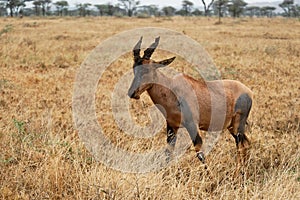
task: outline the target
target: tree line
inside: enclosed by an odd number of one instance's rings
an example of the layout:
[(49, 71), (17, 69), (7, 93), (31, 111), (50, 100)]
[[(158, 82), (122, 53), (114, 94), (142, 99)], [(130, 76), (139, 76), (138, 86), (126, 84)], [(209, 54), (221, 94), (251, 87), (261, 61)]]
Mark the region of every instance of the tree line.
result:
[[(276, 7), (270, 6), (259, 7), (257, 6), (250, 6), (243, 0), (199, 0), (199, 3), (203, 6), (203, 10), (194, 7), (194, 3), (188, 0), (183, 0), (181, 9), (177, 9), (172, 6), (167, 6), (160, 8), (156, 5), (141, 5), (138, 0), (118, 0), (118, 3), (114, 5), (110, 3), (102, 4), (78, 3), (74, 6), (69, 5), (68, 1), (64, 0), (52, 1), (54, 0), (0, 0), (0, 16), (51, 16), (55, 15), (60, 16), (118, 16), (126, 16), (130, 17), (135, 16), (139, 17), (160, 16), (172, 16), (176, 15), (189, 16), (217, 16), (220, 18), (226, 16), (236, 17), (245, 16), (258, 16), (256, 17), (264, 16), (271, 17), (279, 13), (275, 13)], [(288, 17), (300, 17), (300, 5), (295, 4), (293, 0), (283, 0), (283, 2), (279, 4), (283, 11), (280, 15)]]

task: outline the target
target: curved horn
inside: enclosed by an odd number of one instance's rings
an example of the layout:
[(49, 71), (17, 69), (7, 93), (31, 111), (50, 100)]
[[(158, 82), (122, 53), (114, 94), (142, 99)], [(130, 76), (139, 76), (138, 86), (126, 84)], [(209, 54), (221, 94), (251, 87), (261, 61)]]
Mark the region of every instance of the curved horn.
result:
[(151, 56), (157, 47), (159, 43), (160, 37), (158, 37), (154, 40), (156, 41), (149, 46), (151, 47), (149, 47), (144, 51), (144, 55), (143, 58), (146, 59), (150, 59)]
[(133, 49), (134, 60), (137, 61), (139, 58), (140, 60), (140, 53), (141, 45), (143, 37), (141, 37), (139, 41), (137, 43)]

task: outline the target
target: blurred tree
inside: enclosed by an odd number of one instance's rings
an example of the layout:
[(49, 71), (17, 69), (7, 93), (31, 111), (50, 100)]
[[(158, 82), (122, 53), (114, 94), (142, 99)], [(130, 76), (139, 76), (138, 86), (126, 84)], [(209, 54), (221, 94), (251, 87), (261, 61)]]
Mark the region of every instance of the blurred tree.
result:
[(40, 3), (41, 8), (42, 12), (42, 15), (45, 16), (46, 16), (47, 13), (49, 13), (51, 6), (52, 1), (50, 0), (38, 0)]
[(210, 7), (214, 4), (214, 0), (210, 0), (208, 4), (204, 1), (206, 0), (201, 0), (204, 8), (204, 15), (207, 16), (209, 15), (210, 11)]
[(186, 11), (182, 9), (178, 10), (174, 13), (177, 15), (185, 16), (186, 15)]
[(175, 8), (171, 6), (166, 6), (168, 7), (164, 7), (163, 6), (162, 11), (165, 16), (173, 16), (175, 13), (176, 9)]
[(182, 3), (182, 10), (186, 11), (185, 12), (185, 16), (190, 15), (191, 9), (192, 11), (192, 6), (194, 5), (193, 2), (187, 0), (183, 0)]
[(149, 16), (157, 16), (161, 13), (159, 13), (159, 9), (157, 5), (143, 5), (145, 6), (141, 6), (137, 9), (137, 13), (143, 14)]
[[(26, 6), (25, 2), (26, 2), (25, 0), (18, 0), (15, 7), (15, 14), (18, 15), (20, 15), (18, 14), (23, 11), (21, 10)], [(32, 1), (31, 0), (27, 0), (28, 3), (28, 1)]]
[(6, 7), (6, 3), (4, 2), (0, 2), (0, 16), (3, 16), (7, 14)]
[(40, 8), (41, 4), (40, 0), (37, 0), (33, 2), (35, 13), (36, 16), (39, 16), (40, 14)]
[(294, 0), (284, 0), (283, 2), (278, 5), (283, 9), (286, 16), (291, 17), (292, 17), (292, 13), (294, 6)]
[(93, 5), (89, 3), (85, 3), (83, 4), (84, 10), (84, 16), (89, 16), (90, 15), (90, 11), (89, 7)]
[(203, 15), (203, 11), (198, 10), (200, 9), (195, 9), (192, 13), (192, 15), (199, 16)]
[(78, 3), (80, 4), (76, 4), (77, 10), (78, 8), (79, 16), (80, 16), (84, 17), (88, 15), (90, 15), (90, 11), (89, 7), (93, 5), (89, 3)]
[(106, 4), (94, 5), (98, 10), (100, 16), (105, 16), (105, 15), (109, 16), (113, 16), (116, 11), (120, 12), (119, 11), (120, 8), (117, 6), (113, 6), (112, 4), (108, 3)]
[(240, 16), (243, 12), (245, 7), (247, 4), (244, 0), (231, 0), (228, 4), (228, 9), (232, 16), (233, 17), (240, 17)]
[(53, 4), (56, 6), (57, 12), (58, 15), (63, 16), (64, 11), (66, 16), (67, 12), (67, 9), (69, 5), (67, 1), (63, 0), (62, 1), (58, 1)]
[(3, 0), (1, 1), (7, 6), (5, 7), (9, 9), (10, 16), (13, 17), (14, 15), (18, 15), (18, 14), (20, 11), (21, 10), (26, 6), (25, 2), (31, 1), (33, 0)]
[(100, 16), (102, 16), (107, 15), (108, 11), (108, 4), (98, 4), (94, 5), (98, 10)]
[(137, 8), (137, 7), (140, 3), (139, 1), (133, 0), (118, 0), (121, 4), (121, 5), (126, 11), (128, 16), (131, 17), (132, 17)]
[(214, 9), (218, 14), (219, 23), (221, 23), (221, 17), (225, 16), (224, 15), (224, 11), (225, 12), (227, 8), (228, 0), (219, 0), (215, 1), (213, 5)]
[(34, 8), (22, 8), (21, 12), (23, 16), (31, 16), (35, 15), (35, 11)]
[[(108, 10), (107, 8), (107, 15), (109, 16), (113, 16), (116, 12), (120, 14), (121, 13), (122, 13), (122, 9), (121, 8), (120, 9), (118, 5), (115, 6), (109, 3), (107, 5)], [(122, 14), (123, 16), (124, 14), (125, 13)]]
[(300, 17), (300, 5), (295, 5), (296, 16), (299, 17)]
[(261, 7), (260, 9), (262, 17), (263, 16), (272, 17), (273, 15), (273, 11), (276, 10), (276, 7), (266, 6), (265, 7)]
[(151, 16), (159, 16), (160, 15), (159, 8), (157, 5), (149, 5), (147, 8), (150, 15)]
[(121, 16), (126, 16), (128, 14), (126, 10), (125, 9), (120, 7), (120, 4), (115, 4), (117, 5), (113, 6), (113, 11), (112, 15), (115, 15), (120, 17)]
[(246, 7), (245, 10), (250, 17), (256, 16), (260, 16), (260, 7), (256, 6), (248, 6), (250, 7)]

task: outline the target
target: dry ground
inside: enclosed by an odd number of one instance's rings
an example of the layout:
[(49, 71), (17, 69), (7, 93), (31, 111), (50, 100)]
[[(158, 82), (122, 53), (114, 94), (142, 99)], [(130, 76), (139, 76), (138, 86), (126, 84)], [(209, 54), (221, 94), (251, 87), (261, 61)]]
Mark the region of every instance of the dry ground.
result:
[[(225, 19), (222, 24), (216, 25), (216, 19), (199, 18), (137, 19), (116, 18), (10, 19), (0, 18), (0, 25), (0, 194), (1, 199), (300, 199), (300, 124), (299, 120), (300, 100), (300, 21), (292, 19)], [(76, 73), (82, 62), (99, 43), (109, 37), (122, 31), (145, 26), (164, 27), (184, 33), (199, 42), (211, 55), (222, 74), (222, 78), (239, 80), (251, 88), (255, 94), (255, 102), (251, 114), (248, 135), (252, 143), (250, 161), (245, 170), (248, 178), (240, 177), (238, 182), (232, 178), (235, 167), (235, 142), (228, 133), (224, 134), (207, 158), (209, 169), (205, 170), (196, 158), (193, 151), (189, 151), (179, 160), (161, 171), (143, 174), (129, 174), (113, 170), (100, 163), (96, 162), (81, 142), (72, 120), (72, 93)], [(104, 132), (115, 144), (128, 149), (133, 145), (133, 151), (142, 151), (165, 144), (164, 130), (152, 139), (132, 139), (121, 132), (111, 119), (110, 94), (118, 78), (132, 66), (131, 54), (126, 54), (112, 64), (102, 80), (97, 93), (97, 105), (98, 117), (104, 128)], [(147, 109), (152, 104), (144, 94), (140, 102), (130, 101), (135, 108), (132, 112), (138, 122), (143, 123), (148, 120)], [(187, 69), (182, 67), (184, 60), (178, 59), (172, 66), (188, 73)], [(154, 54), (157, 58), (165, 56)], [(138, 113), (140, 108), (145, 112)]]

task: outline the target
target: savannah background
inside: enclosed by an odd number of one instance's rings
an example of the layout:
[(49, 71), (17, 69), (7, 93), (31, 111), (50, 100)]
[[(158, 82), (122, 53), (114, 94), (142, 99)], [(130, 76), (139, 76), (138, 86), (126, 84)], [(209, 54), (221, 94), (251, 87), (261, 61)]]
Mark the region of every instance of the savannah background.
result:
[[(274, 18), (223, 18), (220, 24), (215, 17), (190, 16), (130, 17), (112, 17), (108, 16), (96, 17), (31, 17), (18, 18), (0, 18), (0, 162), (0, 198), (5, 199), (300, 199), (300, 193), (300, 124), (299, 120), (300, 102), (300, 23), (299, 19), (278, 17)], [(104, 40), (120, 32), (146, 26), (168, 28), (189, 36), (201, 44), (211, 56), (221, 73), (223, 79), (234, 79), (242, 82), (253, 90), (255, 101), (251, 112), (247, 134), (251, 141), (250, 159), (245, 168), (245, 176), (234, 178), (236, 151), (234, 139), (226, 131), (207, 158), (208, 170), (196, 159), (193, 149), (189, 150), (179, 159), (163, 170), (142, 174), (131, 174), (113, 170), (94, 160), (93, 156), (86, 150), (78, 135), (72, 119), (72, 94), (75, 77), (80, 65), (93, 49)], [(151, 139), (135, 139), (123, 133), (114, 122), (111, 110), (111, 95), (115, 84), (133, 65), (130, 51), (109, 66), (100, 81), (96, 97), (98, 118), (106, 134), (115, 145), (130, 151), (140, 152), (150, 150), (165, 145), (166, 138), (164, 130)], [(143, 95), (140, 101), (131, 101), (132, 113), (137, 123), (144, 124), (149, 122), (148, 109), (152, 104), (147, 95)], [(179, 57), (170, 67), (197, 77), (191, 66)], [(167, 52), (157, 51), (152, 58), (159, 60), (173, 55)]]

